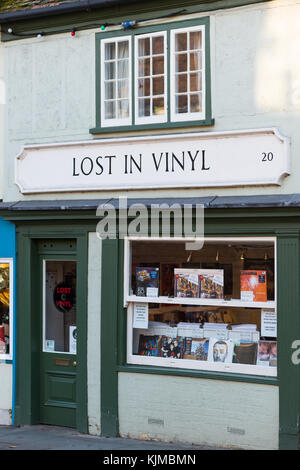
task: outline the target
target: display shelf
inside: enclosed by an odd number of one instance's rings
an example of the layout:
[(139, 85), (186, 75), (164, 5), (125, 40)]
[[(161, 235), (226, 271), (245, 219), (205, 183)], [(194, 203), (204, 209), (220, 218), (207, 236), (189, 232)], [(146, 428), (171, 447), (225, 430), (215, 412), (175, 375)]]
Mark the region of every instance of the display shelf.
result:
[(211, 299), (195, 298), (173, 297), (175, 298), (161, 296), (159, 297), (143, 297), (133, 295), (126, 297), (125, 304), (125, 308), (130, 302), (139, 303), (173, 304), (204, 306), (219, 307), (230, 307), (251, 308), (276, 309), (276, 301), (258, 302), (245, 302), (238, 299), (225, 300), (223, 299)]
[(230, 363), (226, 364), (222, 363), (211, 363), (206, 361), (179, 359), (174, 359), (155, 357), (150, 357), (128, 354), (127, 359), (127, 364), (132, 364), (174, 368), (183, 368), (191, 370), (200, 370), (210, 372), (226, 372), (238, 374), (247, 374), (255, 376), (273, 377), (277, 377), (277, 367), (267, 367), (256, 365), (240, 364)]

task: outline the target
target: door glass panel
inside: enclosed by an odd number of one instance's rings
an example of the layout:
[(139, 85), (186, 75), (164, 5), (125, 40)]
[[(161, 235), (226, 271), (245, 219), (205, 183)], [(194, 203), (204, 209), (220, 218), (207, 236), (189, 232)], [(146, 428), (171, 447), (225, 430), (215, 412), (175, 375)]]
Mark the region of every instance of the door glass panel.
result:
[(44, 265), (44, 351), (49, 352), (59, 352), (76, 354), (76, 340), (77, 336), (76, 319), (76, 261), (60, 261), (45, 260)]

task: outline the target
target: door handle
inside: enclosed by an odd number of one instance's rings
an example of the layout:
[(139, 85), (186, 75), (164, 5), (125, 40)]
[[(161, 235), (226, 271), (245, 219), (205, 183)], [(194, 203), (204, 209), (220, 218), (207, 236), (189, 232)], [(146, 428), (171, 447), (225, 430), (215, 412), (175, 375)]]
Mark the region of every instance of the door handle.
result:
[(73, 363), (74, 368), (75, 367), (77, 366), (77, 362), (75, 360)]

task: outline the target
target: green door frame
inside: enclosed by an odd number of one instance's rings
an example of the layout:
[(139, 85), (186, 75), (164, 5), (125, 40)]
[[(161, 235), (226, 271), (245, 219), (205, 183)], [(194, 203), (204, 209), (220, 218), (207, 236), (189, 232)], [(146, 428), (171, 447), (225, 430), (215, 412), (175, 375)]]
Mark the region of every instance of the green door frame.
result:
[[(15, 425), (39, 424), (39, 343), (39, 334), (38, 323), (35, 319), (38, 314), (38, 304), (34, 290), (39, 278), (38, 251), (35, 241), (42, 239), (54, 239), (56, 243), (63, 239), (76, 239), (76, 248), (77, 274), (79, 281), (77, 294), (78, 304), (77, 308), (83, 313), (77, 319), (78, 335), (77, 362), (78, 363), (76, 393), (80, 398), (78, 405), (76, 417), (76, 430), (83, 432), (88, 432), (87, 406), (87, 263), (88, 243), (86, 230), (76, 230), (73, 225), (68, 226), (64, 225), (58, 227), (17, 227), (17, 303), (18, 307), (17, 322), (16, 373), (16, 392)], [(59, 253), (64, 254), (63, 248)], [(67, 250), (65, 254), (71, 254)]]

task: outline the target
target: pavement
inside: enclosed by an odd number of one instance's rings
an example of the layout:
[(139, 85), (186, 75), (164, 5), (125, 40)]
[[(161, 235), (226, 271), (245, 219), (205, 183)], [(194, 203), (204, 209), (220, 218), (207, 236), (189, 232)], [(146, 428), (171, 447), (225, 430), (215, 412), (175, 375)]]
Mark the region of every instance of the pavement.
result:
[(200, 450), (225, 450), (211, 447), (183, 444), (185, 443), (169, 443), (156, 440), (141, 440), (121, 437), (113, 438), (101, 437), (80, 433), (74, 429), (55, 426), (35, 425), (18, 427), (6, 426), (0, 426), (0, 450), (12, 451), (15, 450), (31, 450), (82, 451), (146, 451), (176, 451), (197, 452)]

